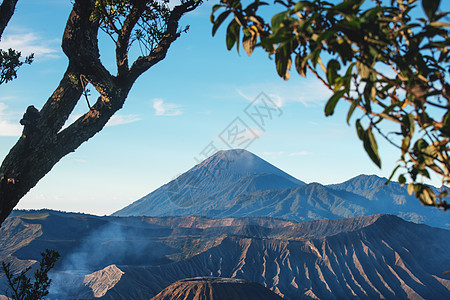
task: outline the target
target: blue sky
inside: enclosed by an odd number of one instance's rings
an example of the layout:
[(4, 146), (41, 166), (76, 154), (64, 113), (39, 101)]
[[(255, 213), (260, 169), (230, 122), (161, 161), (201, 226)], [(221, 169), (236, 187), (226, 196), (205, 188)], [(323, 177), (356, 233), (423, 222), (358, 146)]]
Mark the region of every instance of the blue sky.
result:
[[(250, 58), (242, 51), (240, 57), (235, 50), (226, 51), (224, 27), (212, 38), (209, 17), (213, 1), (209, 1), (196, 11), (185, 16), (182, 23), (190, 26), (189, 32), (183, 35), (172, 45), (166, 58), (139, 78), (132, 90), (123, 109), (113, 118), (105, 129), (63, 160), (22, 199), (17, 208), (47, 208), (92, 213), (101, 215), (109, 214), (142, 197), (195, 165), (197, 160), (205, 158), (202, 152), (212, 143), (218, 149), (230, 149), (223, 139), (227, 128), (236, 121), (247, 125), (255, 138), (247, 149), (304, 182), (337, 183), (363, 173), (389, 177), (399, 153), (385, 142), (378, 140), (384, 169), (379, 170), (369, 159), (356, 135), (353, 125), (348, 126), (345, 121), (348, 104), (340, 103), (334, 116), (326, 118), (323, 112), (324, 105), (330, 94), (319, 82), (311, 77), (304, 79), (294, 73), (287, 83), (277, 76), (273, 62), (261, 51), (257, 49)], [(0, 157), (4, 158), (22, 131), (19, 122), (28, 105), (42, 106), (58, 84), (67, 66), (67, 60), (60, 47), (62, 34), (71, 8), (71, 0), (19, 0), (16, 11), (0, 43), (0, 48), (12, 47), (26, 54), (35, 53), (35, 63), (20, 69), (18, 79), (0, 87)], [(254, 108), (252, 101), (265, 95), (277, 109), (261, 128), (244, 111)], [(101, 36), (102, 60), (112, 71), (113, 57), (110, 39)], [(73, 118), (87, 111), (87, 104), (81, 99)]]

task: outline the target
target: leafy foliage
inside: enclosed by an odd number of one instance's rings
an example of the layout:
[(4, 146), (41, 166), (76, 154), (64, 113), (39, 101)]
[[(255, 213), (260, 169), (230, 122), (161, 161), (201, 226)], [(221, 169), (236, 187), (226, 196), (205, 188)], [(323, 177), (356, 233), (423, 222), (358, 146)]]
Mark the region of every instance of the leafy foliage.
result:
[[(34, 54), (29, 55), (31, 56), (26, 57), (24, 61), (20, 61), (21, 53), (17, 51), (10, 48), (6, 51), (0, 49), (0, 85), (8, 82), (16, 78), (17, 78), (17, 72), (18, 68), (24, 64), (30, 64), (33, 60)], [(0, 4), (0, 39), (15, 10), (17, 0), (3, 0)]]
[(41, 253), (42, 259), (37, 270), (34, 272), (34, 279), (33, 283), (27, 275), (31, 268), (31, 266), (17, 275), (13, 274), (11, 270), (11, 264), (9, 263), (2, 262), (2, 268), (8, 282), (10, 291), (6, 291), (6, 295), (10, 298), (16, 300), (32, 300), (41, 299), (49, 293), (48, 290), (52, 281), (48, 276), (48, 272), (53, 268), (55, 263), (60, 256), (58, 252), (46, 249), (45, 251)]
[(222, 0), (220, 4), (214, 6), (211, 16), (213, 35), (228, 16), (234, 16), (226, 30), (226, 45), (229, 50), (235, 45), (239, 52), (240, 30), (244, 33), (242, 44), (247, 54), (251, 55), (254, 48), (259, 47), (275, 57), (276, 71), (285, 80), (289, 79), (292, 64), (299, 75), (306, 76), (309, 71), (334, 93), (325, 105), (325, 116), (333, 115), (339, 101), (344, 100), (350, 103), (347, 118), (348, 124), (357, 107), (362, 114), (355, 122), (357, 134), (371, 160), (380, 168), (381, 162), (375, 135), (381, 136), (400, 151), (399, 165), (394, 168), (391, 179), (398, 170), (404, 170), (397, 178), (403, 184), (409, 182), (408, 191), (414, 194), (425, 205), (432, 205), (446, 209), (450, 207), (446, 200), (448, 194), (445, 189), (436, 195), (430, 187), (422, 183), (422, 177), (430, 178), (430, 172), (439, 175), (444, 186), (450, 182), (450, 159), (448, 154), (450, 137), (450, 88), (449, 79), (450, 61), (448, 28), (450, 24), (445, 22), (449, 12), (438, 12), (440, 0), (421, 0), (423, 17), (412, 18), (418, 14), (419, 0), (408, 0), (374, 1), (370, 8), (364, 5), (364, 0), (345, 0), (337, 4), (321, 0), (301, 1), (275, 0), (275, 5), (282, 6), (282, 11), (273, 16), (270, 23), (258, 14), (258, 9), (268, 4), (257, 0), (244, 7), (240, 0)]
[(34, 53), (26, 57), (24, 61), (20, 60), (21, 56), (21, 52), (19, 52), (10, 48), (6, 51), (0, 49), (0, 84), (6, 83), (16, 78), (17, 78), (17, 72), (18, 68), (24, 64), (31, 64), (34, 58)]
[[(143, 56), (148, 55), (157, 47), (167, 28), (167, 23), (169, 19), (171, 11), (169, 7), (169, 0), (164, 0), (160, 1), (156, 0), (138, 2), (118, 0), (97, 0), (95, 3), (95, 9), (91, 17), (94, 21), (99, 21), (100, 28), (111, 37), (114, 42), (118, 40), (121, 28), (128, 25), (126, 20), (130, 15), (137, 14), (134, 10), (138, 7), (141, 11), (136, 22), (129, 38), (129, 48), (135, 42), (139, 44), (140, 51)], [(182, 1), (184, 4), (186, 1)]]

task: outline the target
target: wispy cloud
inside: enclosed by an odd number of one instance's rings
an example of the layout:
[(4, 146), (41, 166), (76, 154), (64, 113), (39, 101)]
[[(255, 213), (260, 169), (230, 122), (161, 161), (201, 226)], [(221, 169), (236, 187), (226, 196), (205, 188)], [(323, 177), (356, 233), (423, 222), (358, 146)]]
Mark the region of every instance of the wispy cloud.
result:
[[(276, 107), (281, 108), (284, 104), (285, 101), (280, 97), (281, 96), (276, 94), (270, 93), (271, 94), (266, 94), (274, 104)], [(244, 93), (243, 91), (238, 89), (237, 92), (238, 94), (250, 102), (251, 102), (255, 101), (257, 97), (260, 93), (259, 93), (256, 95), (255, 96)]]
[(289, 156), (304, 156), (312, 154), (311, 152), (305, 151), (298, 151), (300, 152), (295, 152), (289, 153), (288, 157)]
[(136, 122), (142, 119), (137, 115), (131, 115), (133, 114), (128, 115), (124, 115), (116, 114), (118, 115), (113, 115), (106, 125), (106, 126), (110, 127), (111, 126), (115, 126), (127, 124)]
[(0, 42), (0, 48), (5, 49), (11, 48), (18, 51), (22, 52), (22, 55), (26, 56), (34, 53), (36, 59), (53, 58), (58, 58), (58, 40), (47, 40), (41, 37), (37, 34), (33, 32), (19, 32), (25, 30), (21, 29), (16, 29), (14, 33), (6, 34)]
[(155, 110), (155, 115), (160, 116), (177, 116), (183, 114), (183, 112), (180, 105), (169, 103), (164, 103), (164, 99), (162, 99), (157, 98), (153, 100), (153, 107)]
[(12, 117), (10, 113), (6, 113), (6, 111), (8, 107), (6, 104), (0, 102), (0, 136), (20, 136), (22, 131), (22, 127), (19, 123), (15, 123), (11, 121)]
[(80, 158), (74, 158), (73, 161), (78, 164), (84, 164), (88, 162), (86, 159)]
[(300, 103), (307, 107), (322, 106), (331, 95), (331, 93), (320, 81), (313, 79), (302, 79), (304, 78), (296, 80), (292, 79), (288, 82), (272, 83), (274, 82), (253, 84), (237, 88), (236, 91), (241, 97), (251, 102), (262, 92), (263, 92), (280, 108), (284, 106), (288, 103)]

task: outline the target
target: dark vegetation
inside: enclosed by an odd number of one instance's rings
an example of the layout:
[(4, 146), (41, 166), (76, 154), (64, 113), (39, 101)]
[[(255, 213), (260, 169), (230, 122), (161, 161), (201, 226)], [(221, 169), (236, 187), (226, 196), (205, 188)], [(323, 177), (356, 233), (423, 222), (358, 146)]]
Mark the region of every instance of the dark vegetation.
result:
[(376, 140), (377, 135), (392, 144), (399, 152), (399, 164), (393, 167), (392, 178), (397, 171), (402, 171), (397, 180), (403, 184), (408, 183), (408, 193), (413, 194), (425, 205), (446, 209), (450, 207), (447, 189), (434, 191), (422, 182), (422, 178), (429, 178), (432, 173), (442, 179), (442, 186), (450, 183), (450, 159), (449, 155), (450, 129), (450, 88), (449, 77), (450, 64), (449, 11), (439, 11), (440, 0), (400, 0), (382, 1), (346, 0), (339, 2), (318, 0), (304, 1), (276, 0), (273, 5), (281, 11), (268, 20), (263, 12), (267, 2), (256, 0), (244, 5), (248, 1), (234, 0), (221, 0), (220, 4), (214, 5), (211, 17), (213, 36), (228, 17), (229, 22), (226, 31), (226, 46), (229, 51), (235, 46), (238, 51), (241, 44), (249, 56), (255, 48), (260, 48), (273, 57), (278, 75), (288, 81), (292, 67), (301, 76), (312, 75), (322, 82), (333, 94), (325, 105), (324, 111), (326, 116), (332, 116), (339, 101), (349, 103), (346, 121), (350, 124), (352, 116), (359, 112), (355, 125), (357, 134), (371, 160), (381, 169), (381, 159)]

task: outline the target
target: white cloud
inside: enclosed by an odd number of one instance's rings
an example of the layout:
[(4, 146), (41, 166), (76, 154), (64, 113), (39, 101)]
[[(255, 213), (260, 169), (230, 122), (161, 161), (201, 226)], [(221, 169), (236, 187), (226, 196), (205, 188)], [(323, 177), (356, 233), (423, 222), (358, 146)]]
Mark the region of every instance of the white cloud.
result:
[(298, 80), (292, 79), (286, 82), (266, 82), (253, 84), (240, 87), (236, 89), (236, 92), (245, 99), (251, 102), (262, 92), (263, 92), (273, 101), (276, 106), (280, 108), (284, 106), (288, 103), (302, 103), (305, 107), (316, 106), (323, 106), (325, 102), (331, 96), (331, 92), (319, 80), (299, 78)]
[[(27, 56), (34, 52), (35, 59), (50, 58), (58, 58), (58, 40), (46, 40), (33, 32), (17, 32), (19, 33), (6, 34), (0, 42), (0, 47), (4, 50), (11, 48), (21, 52), (23, 56)], [(22, 29), (17, 31), (23, 31)]]
[(183, 114), (183, 111), (181, 110), (181, 106), (175, 104), (169, 103), (164, 103), (164, 99), (162, 99), (157, 98), (153, 100), (153, 107), (155, 110), (155, 115), (160, 116), (177, 116)]
[(312, 154), (311, 152), (305, 151), (301, 151), (297, 152), (293, 152), (288, 155), (289, 156), (304, 156)]
[(15, 124), (7, 121), (1, 120), (0, 123), (0, 136), (20, 136), (22, 131), (22, 127), (18, 124)]
[(117, 114), (119, 115), (113, 115), (106, 125), (107, 127), (121, 125), (132, 123), (141, 120), (141, 118), (137, 115), (123, 115)]
[[(134, 115), (130, 114), (131, 115), (125, 115), (117, 114), (112, 116), (105, 126), (108, 127), (116, 126), (121, 125), (132, 123), (141, 120), (141, 119), (138, 115)], [(70, 116), (66, 122), (61, 130), (63, 130), (67, 128), (68, 127), (82, 116), (81, 114), (75, 114)]]
[(8, 107), (6, 104), (0, 102), (0, 136), (20, 136), (22, 131), (22, 127), (19, 123), (15, 123), (11, 121), (11, 119), (10, 114), (9, 114), (5, 112)]
[(88, 162), (86, 159), (80, 158), (74, 158), (73, 161), (78, 164), (84, 164)]

